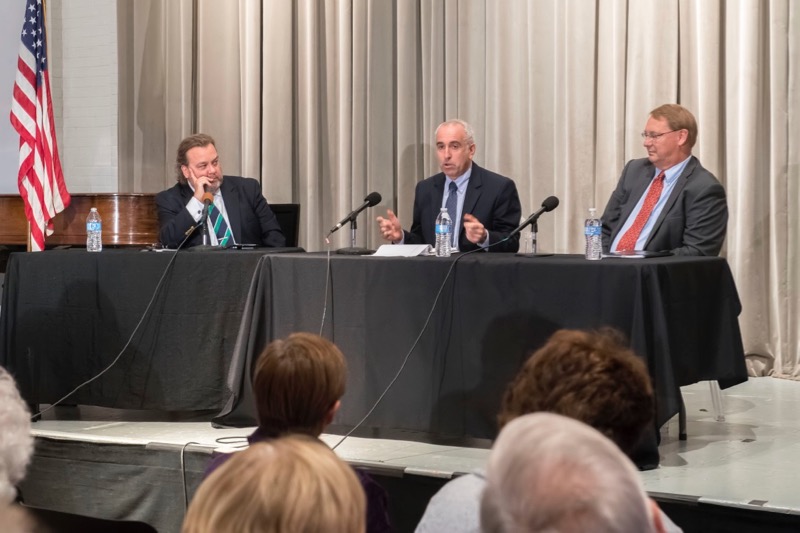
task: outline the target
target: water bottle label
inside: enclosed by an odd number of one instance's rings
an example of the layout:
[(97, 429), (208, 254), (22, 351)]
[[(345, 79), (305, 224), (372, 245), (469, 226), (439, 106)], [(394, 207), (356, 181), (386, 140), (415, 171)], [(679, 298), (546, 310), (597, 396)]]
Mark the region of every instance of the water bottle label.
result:
[(437, 224), (435, 230), (436, 234), (440, 234), (441, 235), (445, 234), (449, 232), (449, 225), (443, 224)]
[(585, 236), (600, 236), (601, 234), (601, 226), (585, 226)]
[(102, 223), (97, 221), (93, 221), (95, 222), (87, 222), (86, 226), (87, 228), (87, 232), (93, 232), (97, 231), (98, 232), (102, 230)]

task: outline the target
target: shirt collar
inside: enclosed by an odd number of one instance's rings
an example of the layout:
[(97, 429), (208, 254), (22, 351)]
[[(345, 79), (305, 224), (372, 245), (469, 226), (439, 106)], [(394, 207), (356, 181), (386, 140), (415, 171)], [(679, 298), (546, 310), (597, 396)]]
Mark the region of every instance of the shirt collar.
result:
[(446, 176), (445, 177), (448, 184), (447, 187), (449, 190), (449, 183), (453, 181), (456, 185), (459, 193), (463, 192), (465, 190), (467, 182), (468, 182), (471, 176), (472, 166), (471, 166), (466, 170), (464, 174), (453, 180)]
[[(674, 183), (683, 172), (692, 156), (690, 154), (686, 159), (664, 171), (665, 175), (664, 181), (668, 184)], [(659, 175), (662, 170), (656, 168), (654, 177)]]

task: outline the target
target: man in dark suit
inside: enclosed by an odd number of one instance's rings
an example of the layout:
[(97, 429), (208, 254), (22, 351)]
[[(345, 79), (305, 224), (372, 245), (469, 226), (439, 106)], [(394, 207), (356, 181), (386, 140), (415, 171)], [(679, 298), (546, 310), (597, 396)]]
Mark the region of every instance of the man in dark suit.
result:
[[(204, 208), (204, 198), (211, 202), (208, 210), (209, 240), (211, 245), (228, 246), (235, 244), (254, 244), (259, 246), (278, 247), (285, 246), (285, 239), (275, 216), (263, 195), (259, 183), (254, 179), (223, 175), (213, 137), (205, 134), (196, 134), (188, 137), (180, 143), (177, 154), (177, 185), (158, 194), (155, 199), (158, 210), (160, 242), (166, 247), (175, 248), (186, 238), (187, 233), (200, 222)], [(202, 243), (202, 228), (195, 228), (184, 247), (194, 246)]]
[(603, 247), (605, 252), (668, 251), (675, 255), (719, 255), (726, 233), (728, 214), (725, 191), (720, 183), (691, 153), (697, 138), (697, 126), (694, 116), (680, 105), (666, 104), (652, 110), (642, 135), (649, 158), (628, 161), (616, 188), (608, 202), (602, 218)]
[(476, 149), (472, 127), (462, 120), (454, 119), (440, 124), (435, 133), (437, 154), (442, 172), (418, 183), (416, 188), (411, 231), (404, 231), (400, 222), (391, 210), (387, 210), (387, 217), (377, 217), (382, 237), (394, 243), (435, 245), (435, 222), (441, 208), (446, 206), (450, 194), (457, 194), (455, 213), (450, 212), (458, 250), (462, 252), (482, 248), (497, 252), (517, 252), (519, 245), (518, 235), (501, 243), (520, 223), (521, 207), (515, 183), (510, 179), (480, 167), (472, 161)]

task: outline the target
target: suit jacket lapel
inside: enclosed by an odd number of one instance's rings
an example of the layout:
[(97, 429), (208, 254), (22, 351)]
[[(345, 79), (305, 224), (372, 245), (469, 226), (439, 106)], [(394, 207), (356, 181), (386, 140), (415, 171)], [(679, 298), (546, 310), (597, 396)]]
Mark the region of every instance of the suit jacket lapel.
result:
[(194, 192), (188, 184), (181, 184), (179, 188), (181, 198), (184, 206), (186, 205), (194, 194)]
[(241, 240), (241, 226), (239, 189), (234, 185), (232, 181), (225, 177), (220, 188), (225, 206), (230, 229), (234, 238), (234, 242), (239, 243)]
[(654, 177), (654, 168), (652, 164), (648, 164), (643, 169), (637, 179), (635, 187), (631, 193), (631, 198), (633, 201), (629, 201), (621, 219), (627, 221), (640, 199), (643, 197)]
[(433, 180), (433, 187), (431, 190), (429, 198), (430, 206), (430, 211), (433, 215), (433, 220), (430, 224), (431, 229), (435, 225), (435, 221), (439, 213), (442, 206), (444, 188), (444, 184), (447, 178), (443, 173), (440, 173), (435, 176)]
[(641, 169), (635, 178), (635, 183), (631, 190), (629, 197), (620, 213), (619, 223), (610, 237), (612, 242), (616, 238), (638, 203), (645, 193), (649, 185), (653, 178), (653, 174), (654, 168), (652, 164), (648, 163)]
[(473, 213), (476, 205), (481, 194), (482, 180), (482, 169), (477, 164), (473, 163), (472, 166), (472, 171), (468, 181), (466, 193), (462, 211), (462, 221), (464, 213)]
[(659, 215), (648, 237), (645, 247), (650, 243), (657, 232), (660, 226), (674, 205), (681, 192), (688, 182), (690, 176), (697, 166), (697, 160), (693, 155), (691, 159), (687, 164), (680, 176), (679, 176), (671, 193)]

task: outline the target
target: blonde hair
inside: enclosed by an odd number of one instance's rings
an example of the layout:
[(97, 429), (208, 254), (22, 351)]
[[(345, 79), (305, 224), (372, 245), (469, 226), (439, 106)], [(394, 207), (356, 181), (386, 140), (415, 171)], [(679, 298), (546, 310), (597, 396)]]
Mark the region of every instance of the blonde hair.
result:
[(698, 134), (698, 128), (696, 120), (694, 116), (689, 110), (682, 106), (677, 104), (664, 104), (650, 111), (650, 114), (653, 118), (666, 120), (672, 131), (677, 131), (685, 128), (688, 132), (686, 145), (691, 148), (695, 145)]
[(366, 505), (364, 492), (353, 470), (336, 456), (323, 442), (305, 435), (291, 435), (268, 442), (256, 444), (244, 451), (237, 453), (203, 482), (196, 493), (187, 512), (182, 529), (183, 533), (297, 532), (301, 533), (323, 531), (334, 533), (364, 532), (366, 527)]

